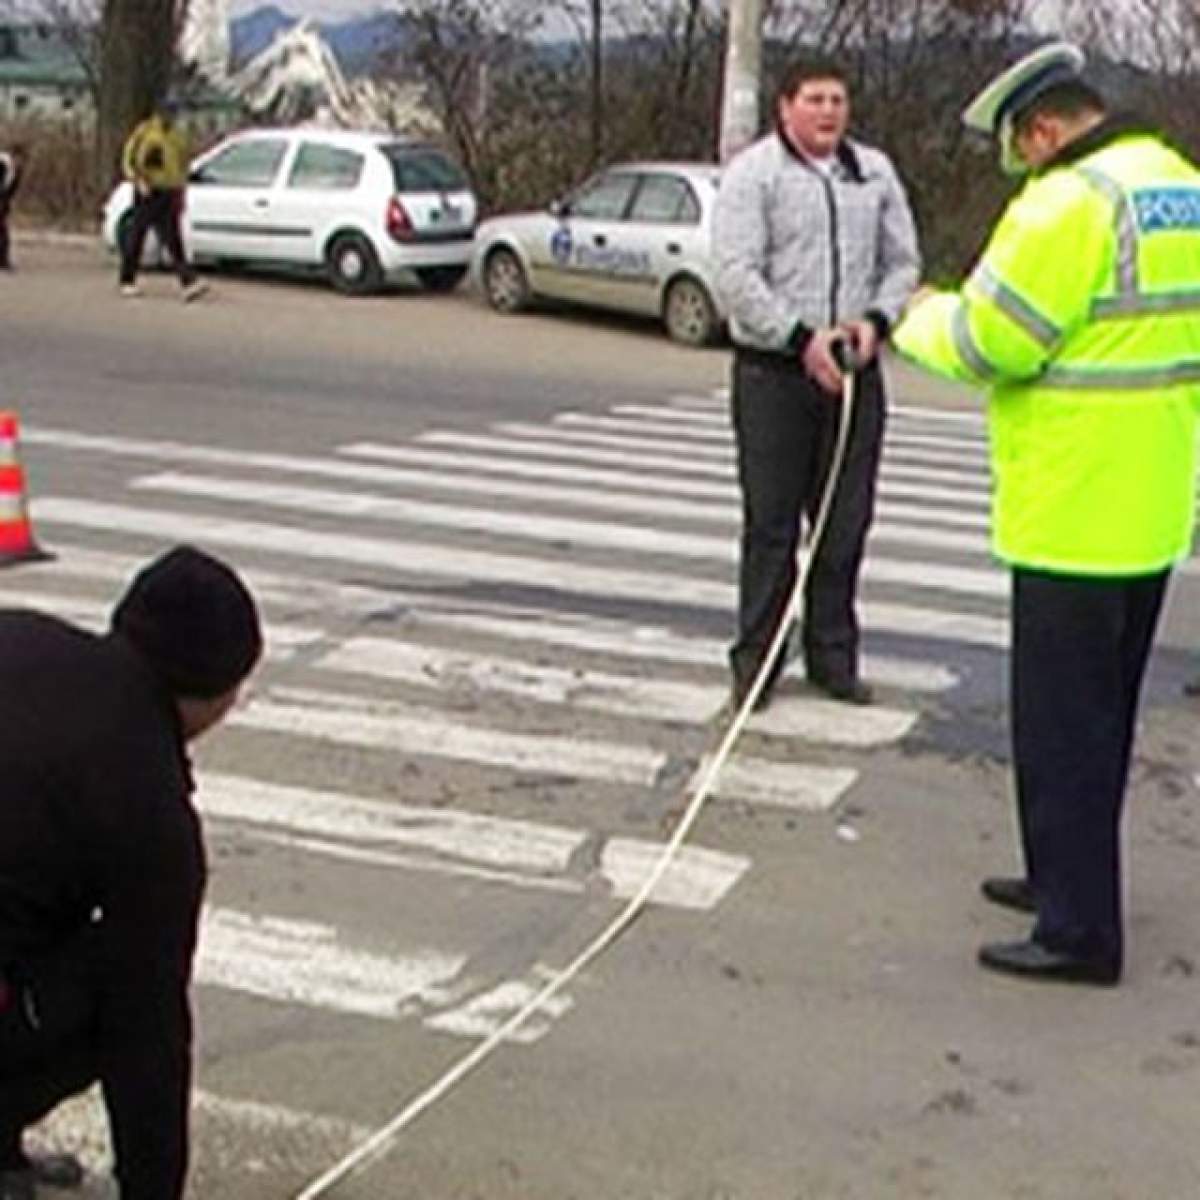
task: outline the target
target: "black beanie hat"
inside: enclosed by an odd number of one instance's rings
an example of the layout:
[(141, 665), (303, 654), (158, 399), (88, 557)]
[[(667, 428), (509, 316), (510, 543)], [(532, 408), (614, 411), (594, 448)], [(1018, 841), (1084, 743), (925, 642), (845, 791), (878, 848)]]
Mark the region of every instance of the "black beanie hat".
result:
[(178, 546), (140, 570), (113, 611), (111, 625), (136, 647), (176, 696), (208, 699), (221, 695), (241, 682), (251, 671), (262, 651), (262, 635), (254, 599), (236, 574), (224, 563), (190, 546)]

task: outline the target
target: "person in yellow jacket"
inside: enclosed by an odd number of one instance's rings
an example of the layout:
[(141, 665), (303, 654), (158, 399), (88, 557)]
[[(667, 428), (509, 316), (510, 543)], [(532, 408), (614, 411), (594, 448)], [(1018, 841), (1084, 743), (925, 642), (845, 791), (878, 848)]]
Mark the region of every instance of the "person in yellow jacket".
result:
[(208, 286), (197, 278), (187, 259), (180, 228), (186, 186), (188, 159), (186, 141), (175, 120), (175, 106), (168, 101), (159, 105), (155, 112), (136, 126), (125, 143), (122, 156), (122, 173), (132, 183), (135, 195), (130, 226), (120, 245), (121, 260), (119, 280), (121, 296), (135, 297), (141, 294), (136, 281), (147, 231), (152, 228), (172, 259), (186, 302), (204, 294)]
[(1016, 789), (1025, 874), (984, 880), (983, 893), (992, 902), (1036, 914), (1028, 939), (983, 945), (980, 965), (1011, 975), (1097, 984), (1116, 984), (1123, 967), (1120, 824), (1141, 684), (1171, 567), (1190, 551), (1194, 504), (1197, 411), (1200, 406), (1200, 172), (1150, 128), (1109, 114), (1102, 97), (1082, 79), (1083, 54), (1067, 42), (1029, 54), (982, 91), (964, 113), (965, 123), (998, 139), (1005, 167), (1030, 176), (1007, 208), (961, 292), (919, 292), (893, 336), (897, 351), (936, 373), (989, 388), (994, 550), (1012, 571), (1011, 720)]

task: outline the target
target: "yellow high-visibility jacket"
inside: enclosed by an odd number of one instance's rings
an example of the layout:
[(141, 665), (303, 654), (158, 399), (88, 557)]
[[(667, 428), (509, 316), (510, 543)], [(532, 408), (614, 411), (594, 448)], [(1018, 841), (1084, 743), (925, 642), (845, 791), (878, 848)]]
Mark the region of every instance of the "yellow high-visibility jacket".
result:
[(154, 189), (171, 189), (182, 188), (186, 182), (188, 155), (186, 139), (176, 124), (168, 125), (156, 114), (138, 124), (131, 133), (125, 144), (122, 157), (122, 166), (125, 177), (135, 182), (139, 181)]
[(993, 547), (1000, 558), (1014, 565), (1076, 574), (1131, 575), (1161, 570), (1189, 553), (1195, 503), (1196, 427), (1200, 404), (1200, 172), (1156, 135), (1109, 120), (1068, 147), (1051, 166), (1033, 176), (1006, 210), (961, 293), (936, 293), (913, 308), (893, 334), (899, 352), (940, 375), (988, 386), (993, 478)]

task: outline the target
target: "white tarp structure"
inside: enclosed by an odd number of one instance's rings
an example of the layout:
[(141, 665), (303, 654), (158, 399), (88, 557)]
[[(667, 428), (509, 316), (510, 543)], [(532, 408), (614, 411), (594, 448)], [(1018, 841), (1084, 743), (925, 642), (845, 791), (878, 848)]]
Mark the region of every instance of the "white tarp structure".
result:
[(183, 63), (191, 66), (209, 83), (219, 89), (227, 77), (231, 53), (228, 5), (228, 0), (188, 0), (186, 20), (180, 37), (179, 54)]
[(379, 128), (431, 137), (440, 133), (440, 123), (424, 104), (420, 86), (367, 79), (346, 80), (336, 57), (314, 21), (305, 18), (279, 34), (272, 43), (234, 73), (229, 72), (230, 49), (228, 0), (190, 0), (187, 21), (180, 40), (180, 58), (212, 85), (236, 98), (256, 118), (283, 125), (307, 121), (352, 128)]

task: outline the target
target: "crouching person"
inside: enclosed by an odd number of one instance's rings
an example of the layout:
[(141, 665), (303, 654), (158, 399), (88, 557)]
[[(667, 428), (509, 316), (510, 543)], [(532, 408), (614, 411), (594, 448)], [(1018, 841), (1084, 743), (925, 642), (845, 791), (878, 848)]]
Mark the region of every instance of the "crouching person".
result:
[(196, 549), (179, 546), (142, 569), (116, 606), (108, 634), (96, 636), (51, 617), (28, 611), (0, 611), (0, 1200), (32, 1200), (36, 1182), (77, 1183), (82, 1175), (72, 1160), (26, 1157), (22, 1133), (63, 1100), (99, 1081), (107, 1110), (122, 1200), (177, 1200), (183, 1191), (187, 1162), (192, 1027), (188, 991), (205, 875), (205, 859), (186, 744), (224, 717), (261, 654), (262, 636), (254, 599), (231, 569)]

